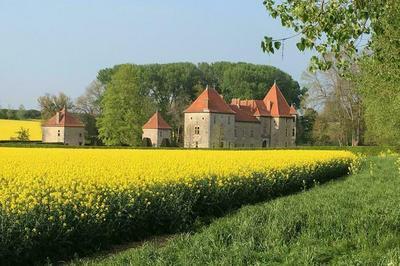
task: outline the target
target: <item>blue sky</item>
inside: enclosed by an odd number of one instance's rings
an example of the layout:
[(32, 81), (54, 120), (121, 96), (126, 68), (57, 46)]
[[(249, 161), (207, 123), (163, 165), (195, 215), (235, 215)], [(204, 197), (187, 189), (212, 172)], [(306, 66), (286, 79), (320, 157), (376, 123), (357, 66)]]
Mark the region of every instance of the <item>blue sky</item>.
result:
[(225, 1), (205, 0), (201, 1), (187, 0), (156, 1), (152, 0), (75, 0), (46, 0), (36, 1), (0, 0), (0, 107), (17, 107), (22, 103), (27, 108), (37, 108), (37, 98), (47, 92), (55, 94), (61, 91), (74, 98), (82, 94), (86, 86), (93, 80), (100, 69), (122, 63), (132, 63), (143, 64), (147, 63), (188, 62), (241, 61), (275, 66), (287, 72), (300, 82), (301, 74), (306, 68), (311, 54), (299, 52), (295, 46), (295, 38), (286, 42), (283, 60), (281, 53), (274, 55), (263, 54), (259, 45), (265, 34), (279, 38), (289, 36), (294, 33), (282, 27), (279, 21), (270, 18), (261, 1), (235, 0)]

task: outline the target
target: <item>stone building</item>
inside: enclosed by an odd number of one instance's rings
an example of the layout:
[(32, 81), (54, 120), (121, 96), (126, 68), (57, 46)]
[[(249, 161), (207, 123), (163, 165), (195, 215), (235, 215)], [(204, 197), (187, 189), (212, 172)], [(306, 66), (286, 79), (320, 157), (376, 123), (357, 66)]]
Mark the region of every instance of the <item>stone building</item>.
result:
[(166, 142), (171, 143), (171, 127), (162, 117), (159, 112), (156, 112), (148, 121), (142, 128), (143, 130), (142, 139), (146, 138), (150, 139), (153, 147), (160, 147), (163, 141)]
[(284, 147), (295, 146), (296, 134), (296, 119), (297, 113), (293, 105), (290, 107), (285, 98), (275, 83), (268, 92), (263, 100), (249, 100), (233, 99), (228, 105), (215, 89), (210, 88), (206, 88), (199, 96), (184, 112), (184, 147), (189, 148), (222, 148), (245, 147)]
[(68, 145), (80, 146), (85, 144), (85, 136), (84, 138), (85, 131), (85, 127), (83, 123), (79, 119), (68, 112), (65, 107), (60, 111), (59, 111), (52, 117), (48, 120), (42, 124), (42, 143), (62, 143)]

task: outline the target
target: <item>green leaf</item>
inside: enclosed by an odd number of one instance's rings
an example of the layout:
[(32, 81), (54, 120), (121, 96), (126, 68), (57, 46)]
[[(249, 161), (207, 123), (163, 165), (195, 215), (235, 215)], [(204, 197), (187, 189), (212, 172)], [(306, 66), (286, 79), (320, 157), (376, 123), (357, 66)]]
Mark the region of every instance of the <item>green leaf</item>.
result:
[(275, 41), (274, 44), (275, 49), (278, 49), (276, 50), (280, 49), (281, 45), (281, 42), (277, 41)]

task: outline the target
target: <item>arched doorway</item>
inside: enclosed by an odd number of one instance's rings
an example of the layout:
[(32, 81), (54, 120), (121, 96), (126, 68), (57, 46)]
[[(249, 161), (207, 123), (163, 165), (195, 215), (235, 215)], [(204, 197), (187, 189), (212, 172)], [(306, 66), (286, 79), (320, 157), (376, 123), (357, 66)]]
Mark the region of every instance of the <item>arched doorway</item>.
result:
[(266, 148), (267, 146), (267, 140), (263, 140), (262, 145), (263, 148)]

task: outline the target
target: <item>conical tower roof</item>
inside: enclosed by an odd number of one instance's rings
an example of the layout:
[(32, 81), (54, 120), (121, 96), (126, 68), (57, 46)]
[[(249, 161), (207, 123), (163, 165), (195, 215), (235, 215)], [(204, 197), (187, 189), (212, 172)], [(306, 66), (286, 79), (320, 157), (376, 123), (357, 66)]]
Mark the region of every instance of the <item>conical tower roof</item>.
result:
[(157, 111), (146, 123), (143, 127), (143, 129), (171, 129), (171, 126), (162, 118), (161, 114)]
[(187, 113), (200, 113), (204, 112), (219, 113), (224, 113), (233, 114), (235, 113), (224, 100), (222, 97), (215, 89), (211, 88), (206, 88), (198, 97), (184, 112)]
[(264, 98), (263, 101), (267, 108), (270, 112), (271, 116), (275, 117), (286, 116), (291, 116), (290, 111), (290, 107), (278, 86), (274, 83), (271, 88), (267, 94)]

